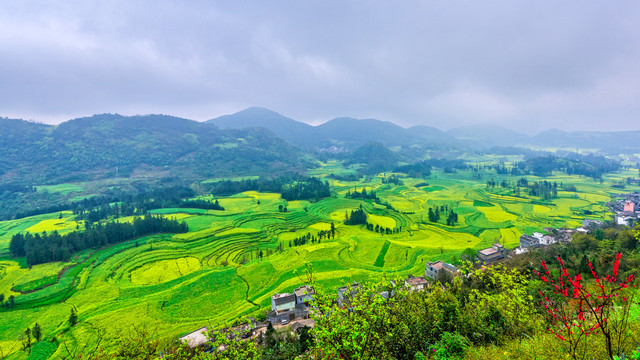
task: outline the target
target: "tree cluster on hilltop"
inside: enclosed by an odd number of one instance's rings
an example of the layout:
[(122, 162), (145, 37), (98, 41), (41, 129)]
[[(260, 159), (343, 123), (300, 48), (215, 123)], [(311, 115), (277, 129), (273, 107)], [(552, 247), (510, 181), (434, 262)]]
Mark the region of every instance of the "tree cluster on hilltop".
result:
[(323, 198), (331, 196), (330, 187), (327, 181), (323, 182), (315, 177), (296, 177), (292, 178), (288, 177), (268, 178), (261, 177), (257, 179), (231, 180), (223, 180), (208, 184), (207, 189), (212, 193), (218, 195), (230, 195), (242, 192), (249, 191), (267, 192), (280, 193), (283, 199), (288, 201), (301, 200), (308, 200), (317, 201)]
[(28, 264), (33, 265), (49, 262), (70, 260), (71, 255), (82, 250), (118, 243), (146, 235), (160, 233), (183, 233), (189, 231), (186, 222), (181, 223), (176, 220), (168, 219), (161, 216), (148, 215), (134, 218), (133, 223), (110, 222), (105, 224), (96, 223), (83, 231), (76, 231), (61, 235), (56, 231), (49, 233), (45, 232), (41, 234), (21, 233), (15, 234), (11, 239), (9, 248), (12, 255), (18, 257), (25, 256)]

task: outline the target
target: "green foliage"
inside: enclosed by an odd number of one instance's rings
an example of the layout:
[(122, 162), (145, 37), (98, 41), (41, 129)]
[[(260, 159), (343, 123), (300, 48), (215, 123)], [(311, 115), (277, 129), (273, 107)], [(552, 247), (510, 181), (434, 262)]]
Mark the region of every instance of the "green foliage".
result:
[[(389, 353), (385, 346), (386, 330), (391, 324), (391, 318), (386, 305), (396, 300), (391, 299), (387, 300), (378, 294), (379, 285), (367, 284), (360, 288), (345, 292), (342, 307), (335, 302), (335, 293), (326, 292), (320, 287), (314, 286), (316, 292), (314, 317), (316, 324), (312, 331), (316, 342), (314, 350), (315, 354), (323, 358), (340, 358), (352, 360), (376, 358), (380, 359), (389, 357)], [(348, 284), (347, 288), (352, 289)]]
[(367, 215), (363, 208), (359, 208), (361, 209), (353, 210), (349, 213), (345, 213), (345, 224), (348, 225), (363, 225), (367, 224)]
[(128, 223), (110, 222), (105, 225), (98, 223), (83, 232), (72, 232), (61, 236), (56, 230), (50, 234), (45, 233), (32, 236), (29, 232), (25, 235), (21, 233), (14, 235), (11, 240), (10, 248), (15, 256), (26, 256), (28, 265), (42, 264), (46, 262), (66, 260), (70, 258), (71, 254), (88, 248), (121, 242), (146, 235), (166, 232), (181, 233), (189, 231), (186, 223), (180, 223), (176, 220), (167, 219), (160, 216), (153, 216), (148, 214), (142, 218), (138, 217), (134, 218), (133, 224)]
[(465, 337), (457, 333), (444, 332), (441, 338), (433, 347), (432, 350), (435, 354), (435, 358), (439, 360), (460, 359), (465, 355), (470, 345), (470, 341)]
[(365, 165), (360, 171), (364, 174), (371, 175), (386, 171), (394, 168), (399, 160), (399, 156), (380, 143), (376, 142), (369, 142), (354, 150), (348, 157), (347, 164), (353, 164), (360, 163)]
[[(53, 285), (53, 284), (57, 283), (58, 279), (57, 275), (51, 275), (22, 284), (14, 286), (13, 290), (17, 292), (25, 293), (39, 290), (47, 286)], [(0, 304), (2, 301), (0, 299)]]
[(68, 318), (67, 322), (70, 327), (71, 327), (75, 326), (78, 322), (78, 317), (74, 309), (72, 308), (70, 312), (69, 318)]
[(37, 323), (34, 325), (31, 332), (36, 342), (39, 342), (41, 340), (42, 336), (42, 330), (39, 324)]

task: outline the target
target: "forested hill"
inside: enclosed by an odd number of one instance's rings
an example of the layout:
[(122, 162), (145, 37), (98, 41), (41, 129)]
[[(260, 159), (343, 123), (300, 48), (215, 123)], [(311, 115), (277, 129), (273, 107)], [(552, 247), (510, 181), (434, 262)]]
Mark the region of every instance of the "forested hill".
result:
[(263, 174), (304, 170), (308, 165), (296, 148), (265, 129), (256, 128), (223, 130), (203, 123), (165, 115), (127, 116), (105, 114), (67, 121), (57, 126), (43, 125), (20, 120), (0, 119), (0, 153), (4, 154), (0, 160), (0, 183), (58, 183), (116, 176), (116, 167), (120, 176), (128, 176), (133, 172), (150, 172), (188, 178), (193, 178)]
[[(297, 121), (267, 109), (261, 108), (250, 108), (234, 114), (222, 116), (206, 122), (223, 128), (236, 128), (263, 127), (270, 130), (287, 141), (303, 148), (324, 148), (335, 147), (347, 150), (353, 150), (371, 141), (378, 142), (386, 146), (406, 145), (434, 143), (442, 144), (443, 140), (448, 144), (464, 145), (433, 127), (428, 131), (419, 127), (419, 132), (414, 129), (406, 129), (391, 122), (372, 119), (359, 119), (347, 117), (336, 118), (317, 126), (311, 126), (305, 123)], [(439, 133), (437, 137), (433, 135)]]
[(612, 154), (627, 153), (632, 154), (640, 151), (640, 131), (611, 132), (581, 131), (568, 132), (557, 130), (545, 130), (534, 137), (493, 124), (482, 124), (453, 128), (446, 131), (423, 125), (405, 128), (391, 122), (372, 119), (359, 119), (344, 117), (334, 119), (320, 125), (314, 126), (286, 117), (276, 112), (262, 108), (250, 108), (233, 114), (219, 117), (206, 122), (224, 128), (234, 128), (263, 127), (273, 132), (285, 140), (302, 148), (310, 149), (335, 147), (348, 151), (353, 150), (371, 141), (378, 142), (388, 147), (419, 147), (425, 149), (436, 149), (478, 150), (485, 151), (495, 146), (575, 148), (598, 150)]

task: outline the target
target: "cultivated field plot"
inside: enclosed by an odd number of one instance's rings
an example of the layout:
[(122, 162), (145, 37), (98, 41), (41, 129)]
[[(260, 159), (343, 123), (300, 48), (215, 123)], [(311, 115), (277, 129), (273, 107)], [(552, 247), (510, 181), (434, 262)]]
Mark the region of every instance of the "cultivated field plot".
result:
[[(7, 251), (11, 237), (20, 232), (83, 231), (85, 226), (68, 211), (0, 222), (0, 294), (15, 296), (15, 308), (0, 308), (0, 350), (13, 353), (8, 359), (26, 359), (26, 353), (17, 351), (23, 330), (38, 321), (47, 337), (64, 335), (64, 339), (82, 344), (94, 342), (97, 334), (105, 332), (104, 346), (108, 349), (117, 333), (133, 325), (142, 324), (157, 330), (158, 335), (172, 339), (202, 326), (220, 326), (244, 316), (258, 316), (270, 308), (270, 296), (277, 292), (290, 291), (306, 282), (306, 264), (311, 264), (316, 278), (326, 287), (333, 288), (352, 281), (377, 280), (387, 277), (424, 274), (425, 262), (438, 259), (455, 262), (466, 249), (478, 250), (499, 241), (509, 249), (518, 245), (520, 236), (549, 227), (573, 228), (581, 225), (584, 218), (606, 220), (610, 218), (606, 205), (619, 191), (610, 186), (627, 173), (613, 174), (600, 183), (588, 178), (558, 174), (542, 179), (527, 175), (528, 181), (544, 180), (576, 186), (576, 191), (559, 191), (557, 198), (546, 200), (498, 187), (487, 188), (487, 178), (517, 180), (491, 172), (479, 176), (469, 171), (446, 174), (436, 170), (428, 179), (413, 179), (397, 173), (403, 184), (383, 184), (383, 175), (352, 181), (329, 180), (329, 175), (348, 175), (355, 172), (334, 161), (312, 171), (313, 175), (330, 181), (333, 196), (314, 203), (306, 201), (286, 201), (277, 194), (250, 191), (219, 199), (225, 211), (173, 208), (155, 210), (151, 213), (187, 222), (189, 233), (148, 236), (100, 249), (87, 250), (74, 256), (67, 263), (51, 263), (27, 267), (24, 259), (11, 259)], [(368, 230), (366, 225), (345, 225), (345, 213), (362, 208), (368, 215), (368, 223), (391, 231), (383, 233)], [(348, 199), (344, 194), (356, 190), (376, 191), (377, 200)], [(45, 355), (62, 354), (63, 349), (45, 342), (37, 350)], [(81, 323), (69, 330), (66, 323), (71, 308), (77, 309)], [(75, 191), (79, 188), (71, 185), (45, 188), (49, 191)], [(446, 219), (450, 210), (457, 214), (459, 221), (448, 225)], [(442, 213), (438, 221), (429, 221), (429, 209)], [(307, 244), (295, 246), (294, 241), (304, 237)], [(131, 222), (134, 218), (128, 217), (110, 221)], [(625, 192), (638, 191), (638, 187), (628, 186)], [(333, 224), (335, 236), (329, 236)]]

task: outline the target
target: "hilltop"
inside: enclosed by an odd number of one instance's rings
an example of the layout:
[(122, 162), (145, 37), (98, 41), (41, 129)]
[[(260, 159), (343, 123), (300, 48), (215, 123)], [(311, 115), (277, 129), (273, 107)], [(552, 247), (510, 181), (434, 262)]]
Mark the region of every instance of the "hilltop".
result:
[(294, 171), (305, 167), (305, 162), (296, 147), (284, 141), (269, 131), (259, 128), (235, 129), (221, 129), (191, 120), (163, 115), (125, 116), (114, 114), (104, 114), (67, 121), (57, 126), (37, 124), (19, 120), (0, 119), (0, 127), (5, 135), (0, 142), (0, 152), (4, 154), (0, 167), (3, 182), (50, 183), (114, 177), (116, 173), (121, 176), (150, 172), (159, 175), (189, 178), (218, 177), (233, 175), (271, 173), (277, 171)]

